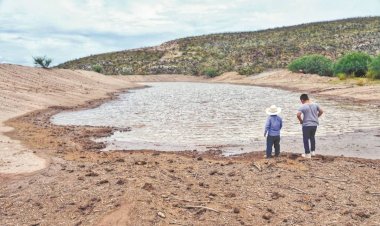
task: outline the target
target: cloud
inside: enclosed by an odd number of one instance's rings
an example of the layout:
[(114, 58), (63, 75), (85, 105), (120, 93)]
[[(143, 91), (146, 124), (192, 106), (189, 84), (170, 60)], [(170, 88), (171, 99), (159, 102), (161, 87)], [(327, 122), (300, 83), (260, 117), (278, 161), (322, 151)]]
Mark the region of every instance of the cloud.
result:
[(32, 64), (31, 55), (48, 55), (53, 58), (55, 64), (91, 54), (155, 45), (176, 38), (211, 33), (241, 31), (250, 31), (309, 22), (379, 14), (380, 0), (367, 0), (365, 4), (358, 0), (345, 1), (341, 0), (334, 1), (328, 0), (311, 0), (307, 1), (299, 0), (237, 0), (233, 1), (221, 0), (144, 0), (134, 1), (76, 0), (54, 1), (44, 0), (0, 0), (0, 45), (2, 61), (28, 65)]

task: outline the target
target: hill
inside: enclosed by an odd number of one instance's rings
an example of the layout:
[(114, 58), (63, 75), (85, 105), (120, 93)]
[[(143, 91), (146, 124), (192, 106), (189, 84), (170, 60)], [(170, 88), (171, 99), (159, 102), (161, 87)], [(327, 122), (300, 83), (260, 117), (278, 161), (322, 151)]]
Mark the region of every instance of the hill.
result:
[(220, 73), (230, 71), (237, 71), (241, 74), (251, 74), (260, 72), (267, 69), (282, 68), (286, 67), (291, 60), (306, 54), (322, 54), (332, 59), (336, 59), (345, 53), (352, 51), (362, 51), (372, 55), (380, 54), (380, 17), (366, 17), (305, 24), (251, 32), (223, 33), (183, 38), (163, 43), (159, 46), (94, 55), (74, 60), (58, 65), (59, 68), (92, 70), (94, 65), (100, 65), (103, 74), (120, 74), (124, 75), (131, 74), (186, 74), (199, 75), (208, 72)]

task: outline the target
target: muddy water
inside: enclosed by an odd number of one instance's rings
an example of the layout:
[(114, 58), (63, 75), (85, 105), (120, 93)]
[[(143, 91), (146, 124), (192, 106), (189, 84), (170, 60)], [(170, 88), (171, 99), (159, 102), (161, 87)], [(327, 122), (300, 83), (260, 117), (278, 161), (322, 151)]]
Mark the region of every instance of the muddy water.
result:
[[(299, 99), (299, 93), (294, 93), (277, 89), (226, 84), (190, 83), (145, 83), (150, 87), (145, 89), (133, 90), (119, 96), (117, 100), (105, 103), (97, 108), (73, 112), (62, 112), (52, 118), (53, 123), (63, 125), (78, 125), (132, 127), (132, 132), (117, 132), (110, 137), (99, 140), (108, 143), (107, 149), (132, 150), (144, 149), (167, 150), (205, 150), (209, 148), (219, 148), (230, 154), (264, 149), (265, 138), (263, 136), (263, 129), (267, 116), (264, 110), (272, 104), (281, 107), (284, 126), (282, 130), (282, 145), (290, 151), (302, 152), (301, 128), (295, 115), (300, 104)], [(376, 158), (380, 149), (380, 143), (376, 140), (380, 126), (380, 115), (378, 111), (335, 103), (336, 102), (312, 99), (324, 109), (325, 113), (320, 119), (320, 126), (316, 135), (321, 137), (322, 153), (326, 154), (356, 156)], [(358, 151), (350, 145), (354, 145), (358, 143), (351, 139), (345, 140), (338, 148), (335, 144), (338, 138), (345, 134), (349, 136), (358, 132), (368, 131), (372, 134), (369, 147), (360, 147), (370, 149), (370, 154), (365, 151)], [(363, 133), (363, 139), (367, 139), (367, 134)]]

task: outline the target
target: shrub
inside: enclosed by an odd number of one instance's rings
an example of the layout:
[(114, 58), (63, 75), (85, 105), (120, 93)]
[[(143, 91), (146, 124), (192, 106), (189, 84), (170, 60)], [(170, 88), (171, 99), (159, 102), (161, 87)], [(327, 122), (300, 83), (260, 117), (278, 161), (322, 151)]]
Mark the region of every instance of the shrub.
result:
[(340, 80), (346, 80), (347, 77), (346, 74), (342, 73), (340, 73), (336, 75), (339, 79)]
[(368, 75), (373, 79), (380, 79), (380, 55), (379, 55), (373, 59), (369, 66), (369, 70)]
[(238, 73), (241, 75), (250, 75), (254, 74), (254, 68), (251, 66), (243, 66), (238, 69)]
[(356, 84), (359, 86), (364, 86), (365, 84), (365, 80), (364, 79), (360, 79), (356, 81)]
[(344, 73), (348, 75), (351, 74), (355, 75), (356, 77), (360, 77), (364, 76), (367, 72), (368, 70), (368, 66), (371, 62), (371, 58), (368, 54), (361, 52), (353, 52), (347, 54), (340, 58), (334, 66), (334, 73), (336, 74), (340, 73)]
[(218, 76), (220, 74), (218, 70), (214, 68), (207, 68), (203, 70), (203, 74), (211, 78), (214, 77)]
[(50, 63), (51, 65), (52, 59), (50, 58), (45, 57), (47, 56), (40, 57), (42, 56), (36, 56), (38, 57), (33, 57), (34, 61), (34, 64), (37, 66), (41, 66), (41, 67), (46, 69), (49, 68)]
[(98, 64), (92, 66), (92, 70), (98, 73), (101, 73), (103, 70), (102, 66)]
[(308, 55), (306, 56), (300, 57), (293, 61), (288, 65), (288, 69), (293, 72), (302, 72), (310, 74), (316, 74), (324, 76), (332, 76), (333, 74), (333, 62), (329, 59), (321, 55)]

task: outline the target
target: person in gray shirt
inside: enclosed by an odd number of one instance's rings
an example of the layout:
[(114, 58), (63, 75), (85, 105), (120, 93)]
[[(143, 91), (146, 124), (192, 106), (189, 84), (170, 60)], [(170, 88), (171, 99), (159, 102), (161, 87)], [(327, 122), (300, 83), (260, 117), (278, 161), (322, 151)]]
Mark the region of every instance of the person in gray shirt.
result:
[[(315, 136), (317, 128), (319, 124), (318, 118), (323, 114), (323, 110), (316, 103), (312, 103), (309, 99), (308, 94), (301, 94), (300, 99), (302, 106), (298, 110), (297, 117), (299, 121), (302, 125), (303, 139), (305, 154), (301, 155), (306, 158), (310, 158), (315, 155)], [(308, 145), (310, 140), (310, 146)]]

